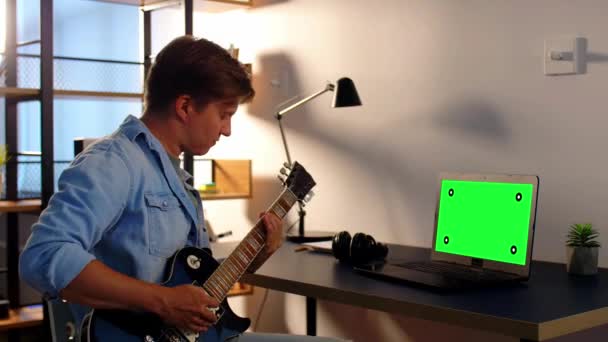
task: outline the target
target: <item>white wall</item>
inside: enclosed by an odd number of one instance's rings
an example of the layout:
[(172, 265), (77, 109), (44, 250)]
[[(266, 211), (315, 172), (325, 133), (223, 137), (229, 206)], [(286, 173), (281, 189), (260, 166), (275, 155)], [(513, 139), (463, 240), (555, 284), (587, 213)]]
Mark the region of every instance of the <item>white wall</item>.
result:
[[(213, 13), (196, 12), (195, 34), (205, 36), (225, 46), (235, 42), (246, 62), (253, 62), (257, 99), (236, 116), (233, 136), (218, 145), (210, 157), (253, 158), (255, 187), (253, 201), (206, 202), (206, 209), (217, 230), (232, 229), (240, 239), (250, 227), (258, 210), (263, 209), (275, 194), (274, 175), (284, 158), (277, 127), (272, 115), (278, 104), (296, 95), (306, 95), (323, 87), (325, 82), (348, 74), (356, 83), (365, 106), (347, 109), (329, 109), (329, 94), (290, 114), (285, 120), (292, 155), (309, 169), (319, 184), (316, 197), (308, 208), (307, 228), (371, 232), (379, 240), (422, 246), (431, 245), (437, 178), (439, 171), (471, 171), (539, 174), (541, 179), (534, 251), (534, 259), (564, 262), (564, 240), (568, 226), (575, 222), (592, 222), (601, 233), (600, 243), (608, 247), (608, 193), (606, 144), (608, 71), (607, 2), (602, 0), (518, 0), (502, 1), (380, 0), (258, 0), (256, 9)], [(499, 340), (503, 337), (323, 302), (320, 308), (319, 333), (365, 340), (425, 340), (425, 333), (433, 330), (432, 340), (453, 337), (457, 340)], [(588, 39), (590, 53), (594, 56), (586, 75), (551, 77), (543, 76), (542, 56), (544, 39), (566, 34), (580, 34)], [(260, 329), (304, 333), (304, 299), (272, 292), (259, 325)], [(260, 297), (256, 296), (241, 308), (254, 316)], [(602, 249), (600, 265), (608, 268), (608, 254)], [(178, 14), (172, 18), (176, 30), (184, 30)], [(373, 325), (372, 335), (352, 328)], [(281, 87), (271, 87), (270, 79), (281, 80)], [(270, 313), (285, 310), (285, 317)]]

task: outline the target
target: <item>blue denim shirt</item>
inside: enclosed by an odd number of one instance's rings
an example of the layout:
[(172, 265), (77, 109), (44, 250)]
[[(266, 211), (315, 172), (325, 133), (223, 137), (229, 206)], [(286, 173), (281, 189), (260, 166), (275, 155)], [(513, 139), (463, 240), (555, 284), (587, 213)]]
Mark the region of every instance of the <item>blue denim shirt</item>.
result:
[[(98, 141), (76, 157), (68, 169), (61, 174), (57, 192), (52, 196), (46, 209), (42, 212), (38, 222), (33, 225), (31, 235), (20, 257), (19, 271), (22, 279), (39, 291), (55, 296), (75, 278), (90, 261), (97, 259), (115, 270), (132, 277), (149, 282), (159, 283), (163, 281), (165, 266), (168, 258), (184, 245), (208, 247), (208, 237), (204, 224), (203, 212), (199, 194), (186, 182), (191, 176), (183, 170), (178, 174), (164, 148), (139, 119), (129, 116), (115, 133)], [(185, 191), (192, 191), (200, 205), (196, 206)]]

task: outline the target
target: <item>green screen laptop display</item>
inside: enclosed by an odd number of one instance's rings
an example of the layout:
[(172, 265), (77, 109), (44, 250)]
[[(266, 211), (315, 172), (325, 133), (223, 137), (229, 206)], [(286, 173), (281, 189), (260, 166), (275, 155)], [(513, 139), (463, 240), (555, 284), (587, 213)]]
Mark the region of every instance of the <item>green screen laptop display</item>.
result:
[(533, 191), (533, 184), (524, 184), (453, 180), (442, 180), (435, 247), (435, 251), (520, 265), (525, 265), (528, 240)]

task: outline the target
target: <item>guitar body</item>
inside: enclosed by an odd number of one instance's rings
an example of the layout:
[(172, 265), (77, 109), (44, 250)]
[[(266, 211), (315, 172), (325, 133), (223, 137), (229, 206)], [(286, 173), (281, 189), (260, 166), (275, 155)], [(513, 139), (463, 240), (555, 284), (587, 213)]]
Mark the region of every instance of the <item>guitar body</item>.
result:
[[(224, 298), (216, 314), (219, 318), (217, 323), (202, 335), (185, 333), (176, 328), (165, 325), (158, 316), (150, 313), (143, 313), (120, 310), (94, 310), (83, 319), (81, 331), (81, 342), (121, 341), (128, 342), (160, 342), (164, 341), (179, 342), (206, 342), (221, 341), (244, 332), (250, 325), (250, 319), (238, 317), (229, 307), (228, 303)], [(192, 247), (185, 247), (177, 252), (169, 261), (167, 272), (168, 276), (163, 285), (170, 287), (187, 284), (202, 286), (220, 264), (205, 250)]]

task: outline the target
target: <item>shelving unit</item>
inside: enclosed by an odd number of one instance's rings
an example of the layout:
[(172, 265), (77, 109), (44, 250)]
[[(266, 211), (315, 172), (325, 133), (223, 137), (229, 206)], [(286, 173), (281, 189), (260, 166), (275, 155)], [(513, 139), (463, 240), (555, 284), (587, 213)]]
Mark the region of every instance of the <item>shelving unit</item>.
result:
[[(9, 163), (6, 167), (6, 200), (0, 200), (0, 212), (5, 216), (8, 227), (18, 227), (20, 214), (37, 214), (45, 208), (54, 190), (54, 167), (53, 126), (54, 119), (53, 98), (117, 98), (143, 100), (143, 93), (133, 92), (90, 91), (66, 89), (54, 89), (54, 61), (63, 57), (53, 56), (53, 0), (40, 0), (40, 39), (35, 41), (19, 43), (16, 36), (17, 28), (16, 0), (6, 0), (6, 42), (5, 57), (7, 61), (5, 83), (0, 89), (0, 97), (5, 98), (5, 134), (10, 156), (18, 156), (17, 117), (17, 103), (27, 101), (38, 101), (40, 105), (41, 131), (41, 199), (19, 199), (17, 186), (18, 172), (17, 163)], [(34, 326), (42, 324), (43, 316), (42, 306), (20, 307), (20, 291), (18, 271), (19, 245), (19, 229), (7, 229), (6, 245), (7, 249), (7, 268), (8, 298), (11, 304), (10, 319), (0, 320), (0, 331)], [(202, 199), (211, 200), (242, 198), (251, 198), (251, 160), (215, 160), (213, 164), (213, 175), (219, 192), (212, 194), (202, 194)], [(40, 65), (40, 88), (18, 88), (17, 83), (17, 58), (22, 55), (17, 53), (17, 47), (32, 44), (40, 44)], [(144, 14), (144, 62), (140, 63), (146, 74), (151, 64), (151, 11), (179, 1), (141, 0), (96, 0), (139, 6)], [(193, 34), (193, 0), (182, 0), (185, 10), (185, 34)], [(252, 6), (252, 0), (203, 0), (211, 2), (242, 6)], [(238, 284), (230, 291), (229, 295), (251, 294), (253, 287)], [(193, 174), (193, 156), (185, 156), (185, 169)]]

